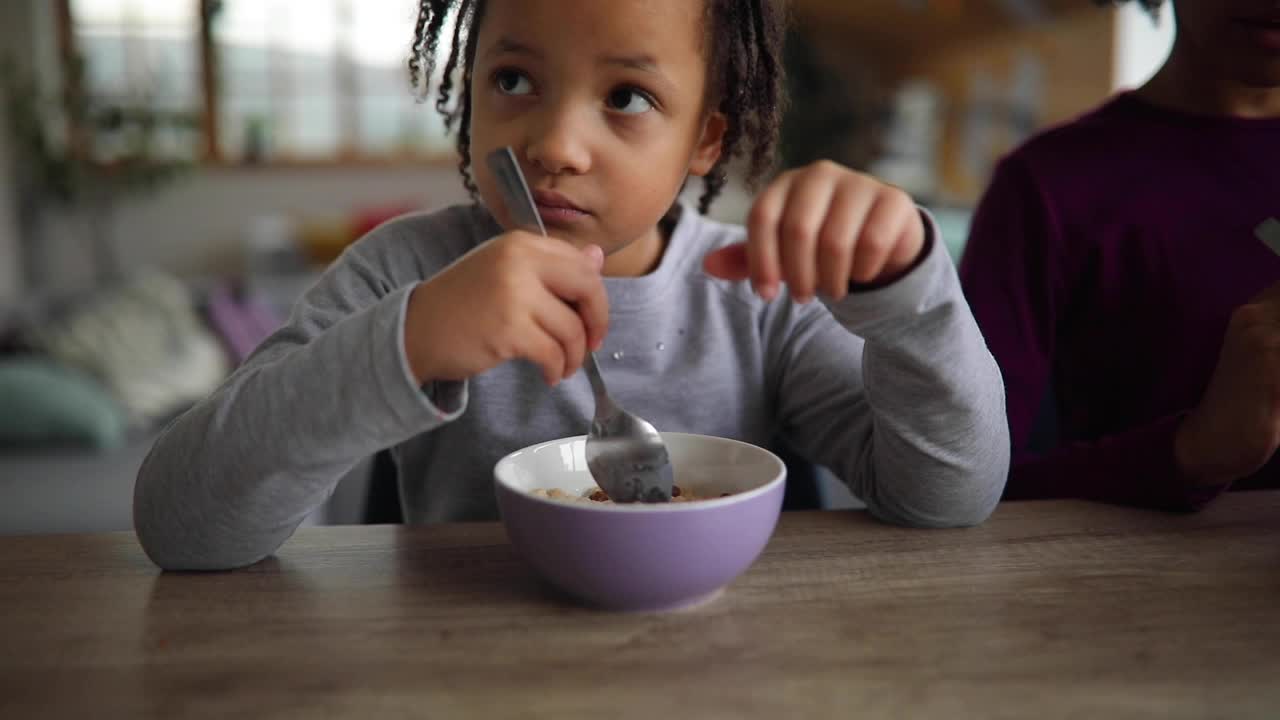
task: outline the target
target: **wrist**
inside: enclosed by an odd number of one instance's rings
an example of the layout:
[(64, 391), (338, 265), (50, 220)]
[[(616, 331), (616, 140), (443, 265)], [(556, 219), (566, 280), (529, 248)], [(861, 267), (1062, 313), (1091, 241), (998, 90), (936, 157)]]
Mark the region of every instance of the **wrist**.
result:
[(414, 329), (421, 326), (421, 318), (424, 307), (423, 297), (424, 283), (420, 281), (411, 292), (406, 307), (402, 336), (402, 348), (410, 371), (417, 386), (422, 387), (434, 380), (437, 371), (429, 349), (418, 341)]

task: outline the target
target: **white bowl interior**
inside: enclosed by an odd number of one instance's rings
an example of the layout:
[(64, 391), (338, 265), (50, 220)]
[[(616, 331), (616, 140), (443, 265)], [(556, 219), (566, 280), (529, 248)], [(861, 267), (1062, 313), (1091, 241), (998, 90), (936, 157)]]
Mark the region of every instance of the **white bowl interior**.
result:
[[(701, 497), (717, 498), (724, 493), (737, 495), (761, 488), (782, 477), (785, 467), (777, 456), (759, 447), (726, 438), (676, 433), (662, 433), (674, 468), (675, 484)], [(498, 463), (494, 473), (500, 482), (513, 489), (523, 491), (559, 489), (574, 495), (597, 487), (587, 467), (585, 452), (586, 437), (575, 437), (548, 442), (511, 454)]]

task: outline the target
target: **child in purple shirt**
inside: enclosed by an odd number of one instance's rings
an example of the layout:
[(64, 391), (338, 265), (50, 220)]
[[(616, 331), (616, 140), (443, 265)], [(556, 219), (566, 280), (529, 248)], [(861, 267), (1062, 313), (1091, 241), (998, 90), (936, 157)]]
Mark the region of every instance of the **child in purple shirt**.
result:
[[(1006, 380), (1014, 458), (1005, 498), (1074, 497), (1169, 509), (1198, 509), (1226, 488), (1280, 487), (1280, 345), (1280, 138), (1280, 3), (1269, 0), (1172, 0), (1178, 30), (1172, 54), (1153, 79), (1137, 91), (1120, 94), (1089, 114), (1035, 137), (1003, 160), (977, 211), (960, 272), (964, 290)], [(1049, 391), (1055, 399), (1056, 447), (1042, 453), (1028, 447), (1038, 412)], [(1155, 13), (1162, 0), (1141, 0)]]

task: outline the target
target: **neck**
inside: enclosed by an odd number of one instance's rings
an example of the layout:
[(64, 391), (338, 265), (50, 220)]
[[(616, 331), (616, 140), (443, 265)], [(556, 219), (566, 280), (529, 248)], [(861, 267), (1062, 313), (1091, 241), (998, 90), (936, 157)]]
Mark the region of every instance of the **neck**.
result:
[(1179, 37), (1169, 58), (1153, 78), (1137, 91), (1139, 96), (1154, 104), (1193, 114), (1251, 118), (1280, 118), (1280, 87), (1250, 87), (1223, 76), (1222, 69), (1199, 57), (1193, 48)]
[(660, 222), (639, 238), (610, 254), (606, 257), (602, 272), (606, 277), (638, 277), (646, 275), (654, 271), (660, 263), (666, 248), (667, 238)]

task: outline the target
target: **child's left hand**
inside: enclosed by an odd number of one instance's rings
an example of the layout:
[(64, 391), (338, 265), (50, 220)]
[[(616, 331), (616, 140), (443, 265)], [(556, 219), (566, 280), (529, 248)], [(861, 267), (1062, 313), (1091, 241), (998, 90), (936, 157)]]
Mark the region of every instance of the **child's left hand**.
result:
[(780, 282), (785, 281), (792, 297), (801, 302), (810, 301), (818, 291), (836, 301), (848, 295), (851, 283), (880, 283), (894, 279), (912, 267), (924, 248), (925, 231), (921, 215), (912, 199), (903, 191), (827, 160), (781, 174), (757, 197), (749, 217), (747, 242), (710, 253), (703, 263), (708, 274), (733, 281), (751, 279), (756, 292), (768, 301), (777, 296)]

